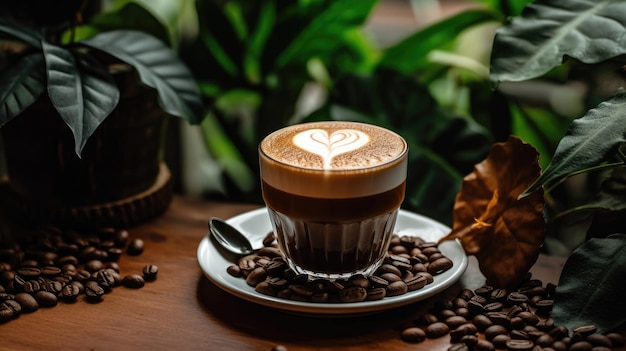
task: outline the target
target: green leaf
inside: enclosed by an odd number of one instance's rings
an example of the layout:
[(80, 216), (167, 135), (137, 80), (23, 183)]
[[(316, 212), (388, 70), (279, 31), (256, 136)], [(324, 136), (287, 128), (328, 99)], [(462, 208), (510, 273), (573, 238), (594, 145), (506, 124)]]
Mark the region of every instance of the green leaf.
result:
[(157, 90), (159, 97), (159, 104), (164, 111), (172, 115), (183, 118), (190, 122), (195, 124), (200, 122), (202, 118), (202, 103), (199, 89), (189, 70), (182, 63), (171, 49), (155, 38), (142, 32), (129, 30), (120, 30), (102, 33), (82, 43), (110, 54), (122, 61), (134, 67), (137, 71), (142, 82), (147, 85)]
[(218, 121), (213, 114), (209, 113), (200, 125), (204, 138), (205, 144), (208, 150), (221, 166), (226, 174), (235, 184), (238, 188), (245, 192), (251, 191), (257, 183), (257, 179), (254, 173), (249, 169), (237, 148), (224, 132)]
[(196, 10), (198, 14), (199, 22), (199, 40), (209, 56), (215, 64), (230, 76), (236, 76), (242, 69), (242, 64), (241, 59), (243, 55), (242, 43), (236, 28), (236, 24), (231, 22), (230, 17), (226, 15), (225, 11), (213, 0), (198, 0), (196, 3)]
[(48, 77), (48, 93), (50, 100), (61, 117), (72, 131), (75, 141), (75, 152), (79, 157), (88, 139), (107, 116), (112, 112), (119, 100), (119, 92), (113, 80), (104, 69), (94, 62), (88, 62), (77, 67), (77, 63), (71, 52), (61, 47), (45, 43), (43, 43), (44, 55)]
[(258, 21), (256, 21), (256, 27), (251, 31), (250, 35), (247, 39), (247, 50), (244, 57), (244, 70), (249, 81), (256, 84), (261, 83), (262, 76), (261, 67), (261, 57), (262, 51), (270, 35), (275, 23), (276, 11), (275, 5), (271, 2), (261, 2), (258, 14)]
[(45, 74), (43, 56), (39, 53), (35, 53), (23, 57), (18, 61), (0, 73), (0, 127), (4, 124), (33, 104), (45, 89)]
[(460, 32), (466, 29), (479, 24), (494, 21), (502, 22), (501, 16), (496, 12), (488, 10), (467, 10), (440, 21), (425, 28), (415, 33), (393, 46), (385, 50), (385, 54), (381, 60), (380, 65), (406, 74), (426, 69), (432, 65), (427, 55), (433, 50), (451, 48)]
[(114, 11), (99, 13), (90, 21), (88, 26), (81, 26), (76, 29), (75, 40), (80, 41), (92, 36), (96, 33), (119, 29), (128, 29), (137, 30), (148, 33), (162, 41), (168, 46), (171, 44), (169, 34), (166, 27), (149, 11), (141, 5), (134, 2), (129, 2), (120, 8)]
[(10, 35), (26, 43), (27, 44), (36, 48), (41, 48), (41, 42), (43, 39), (43, 35), (39, 32), (35, 30), (21, 25), (13, 22), (11, 20), (0, 15), (0, 31)]
[(626, 42), (623, 35), (626, 30), (626, 2), (619, 0), (600, 0), (596, 1), (580, 0), (539, 0), (526, 6), (521, 18), (515, 18), (508, 24), (497, 31), (493, 44), (491, 64), (491, 80), (495, 82), (508, 81), (522, 81), (543, 75), (555, 67), (561, 65), (565, 57), (569, 56), (588, 64), (597, 63), (626, 53)]
[(588, 111), (586, 115), (573, 121), (566, 134), (561, 140), (549, 165), (541, 175), (521, 196), (525, 196), (542, 186), (547, 186), (573, 173), (583, 171), (588, 168), (597, 166), (607, 160), (607, 155), (621, 143), (626, 142), (626, 94), (622, 93), (602, 103), (595, 108)]
[(564, 265), (554, 299), (553, 315), (555, 325), (562, 325), (572, 329), (579, 326), (594, 324), (598, 328), (597, 333), (604, 333), (610, 331), (626, 322), (626, 305), (623, 299), (623, 281), (626, 270), (626, 234), (615, 234), (605, 238), (593, 238), (582, 245), (573, 252)]
[(626, 210), (626, 167), (620, 166), (613, 169), (609, 176), (602, 180), (600, 190), (596, 195), (596, 196), (593, 200), (581, 207), (585, 209), (600, 209), (612, 211), (621, 211)]
[(342, 42), (339, 34), (346, 30), (362, 25), (368, 17), (370, 12), (377, 1), (375, 0), (348, 1), (344, 0), (337, 0), (328, 2), (328, 6), (311, 21), (289, 45), (280, 55), (275, 61), (277, 71), (297, 58), (304, 58), (308, 59), (312, 57), (325, 56), (339, 47)]

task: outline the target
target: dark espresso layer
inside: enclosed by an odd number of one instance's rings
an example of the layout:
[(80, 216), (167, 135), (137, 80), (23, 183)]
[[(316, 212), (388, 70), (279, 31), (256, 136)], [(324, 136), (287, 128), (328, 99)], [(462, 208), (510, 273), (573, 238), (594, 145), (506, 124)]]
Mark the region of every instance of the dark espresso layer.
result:
[(388, 213), (363, 220), (351, 222), (318, 222), (296, 219), (271, 210), (269, 214), (275, 227), (275, 232), (280, 248), (287, 256), (287, 260), (296, 272), (323, 276), (332, 275), (357, 274), (355, 273), (371, 274), (377, 268), (384, 258), (394, 227), (398, 211), (394, 210)]
[(264, 200), (268, 207), (276, 211), (296, 219), (311, 221), (334, 222), (350, 222), (357, 221), (387, 213), (399, 208), (404, 198), (405, 186), (404, 182), (398, 186), (388, 191), (373, 195), (354, 198), (347, 198), (333, 199), (306, 197), (287, 193), (270, 186), (266, 182), (262, 182), (262, 190)]

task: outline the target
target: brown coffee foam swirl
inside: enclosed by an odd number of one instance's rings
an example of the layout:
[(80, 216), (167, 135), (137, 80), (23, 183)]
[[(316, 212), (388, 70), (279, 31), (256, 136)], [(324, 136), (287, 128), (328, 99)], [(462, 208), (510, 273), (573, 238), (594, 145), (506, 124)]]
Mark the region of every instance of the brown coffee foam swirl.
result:
[[(271, 134), (263, 140), (259, 148), (260, 154), (261, 172), (263, 180), (273, 187), (291, 193), (306, 196), (336, 198), (367, 196), (389, 190), (401, 184), (406, 176), (407, 144), (399, 135), (383, 128), (363, 123), (327, 121), (301, 124), (284, 128)], [(293, 141), (297, 134), (308, 139), (314, 134), (320, 144), (311, 147), (313, 141), (307, 140), (304, 148)], [(315, 133), (308, 132), (315, 129)]]

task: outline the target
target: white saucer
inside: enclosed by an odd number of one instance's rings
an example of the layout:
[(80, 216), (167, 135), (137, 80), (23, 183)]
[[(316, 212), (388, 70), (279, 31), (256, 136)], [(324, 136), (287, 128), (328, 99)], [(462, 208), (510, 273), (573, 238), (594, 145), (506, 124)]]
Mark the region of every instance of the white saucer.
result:
[[(453, 267), (447, 271), (434, 277), (434, 282), (421, 289), (401, 295), (392, 297), (387, 297), (381, 300), (352, 303), (314, 303), (294, 301), (270, 296), (256, 292), (253, 287), (247, 285), (245, 279), (233, 277), (226, 272), (228, 266), (234, 263), (237, 257), (218, 247), (210, 236), (205, 236), (200, 243), (197, 252), (199, 264), (207, 278), (219, 287), (231, 294), (252, 302), (270, 307), (292, 312), (308, 314), (335, 316), (369, 313), (391, 309), (425, 299), (445, 290), (456, 282), (466, 270), (468, 263), (468, 259), (459, 241), (446, 241), (439, 245), (440, 251), (454, 262)], [(426, 217), (400, 209), (394, 232), (400, 235), (418, 236), (428, 241), (436, 241), (451, 231), (447, 226)], [(272, 229), (266, 208), (260, 208), (228, 219), (227, 222), (242, 231), (254, 243), (262, 240)]]

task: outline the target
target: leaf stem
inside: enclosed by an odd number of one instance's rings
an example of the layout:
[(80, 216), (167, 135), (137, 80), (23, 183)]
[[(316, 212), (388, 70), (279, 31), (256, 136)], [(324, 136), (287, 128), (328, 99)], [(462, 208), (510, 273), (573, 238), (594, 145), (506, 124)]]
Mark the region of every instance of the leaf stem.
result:
[(546, 186), (544, 192), (548, 193), (571, 177), (580, 174), (600, 170), (613, 168), (625, 165), (626, 163), (626, 156), (620, 151), (618, 151), (619, 156), (622, 161), (618, 162), (608, 163), (602, 164), (595, 166), (576, 171), (573, 172), (561, 178), (556, 182), (550, 186)]

